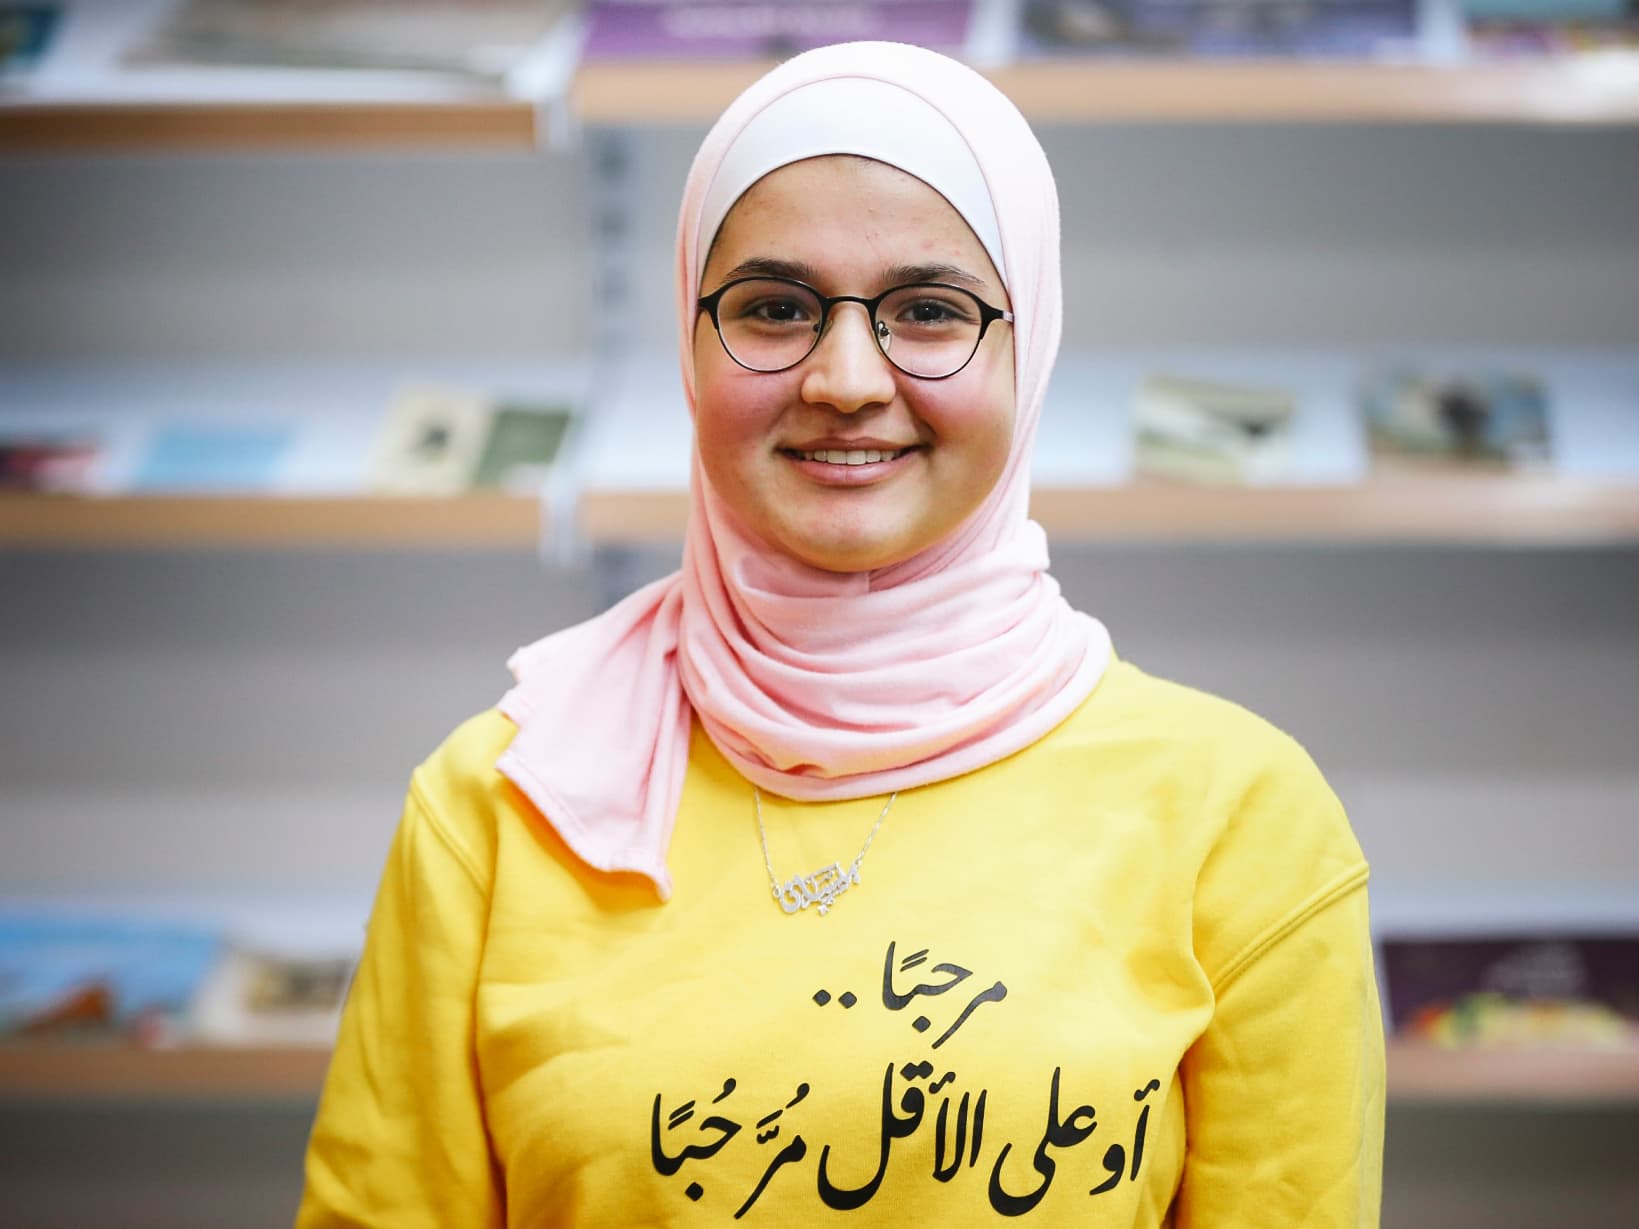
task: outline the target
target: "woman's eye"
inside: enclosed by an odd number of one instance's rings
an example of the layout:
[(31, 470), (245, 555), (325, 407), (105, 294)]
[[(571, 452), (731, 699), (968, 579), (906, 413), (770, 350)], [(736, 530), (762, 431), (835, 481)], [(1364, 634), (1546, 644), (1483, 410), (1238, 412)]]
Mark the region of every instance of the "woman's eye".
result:
[(778, 324), (806, 322), (809, 318), (807, 307), (801, 301), (794, 299), (765, 299), (747, 305), (739, 314), (743, 317), (766, 323)]
[(973, 314), (960, 304), (937, 298), (922, 298), (901, 305), (896, 309), (895, 318), (900, 323), (916, 325), (934, 325), (969, 321)]
[(935, 301), (923, 301), (912, 306), (910, 310), (911, 317), (919, 322), (934, 322), (949, 318), (954, 315), (948, 305)]

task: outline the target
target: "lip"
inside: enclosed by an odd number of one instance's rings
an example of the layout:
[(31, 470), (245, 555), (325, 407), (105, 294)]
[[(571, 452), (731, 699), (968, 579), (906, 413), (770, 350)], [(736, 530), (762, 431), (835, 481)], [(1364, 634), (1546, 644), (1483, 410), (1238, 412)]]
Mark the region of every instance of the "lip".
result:
[[(778, 453), (807, 479), (819, 485), (844, 488), (869, 485), (885, 480), (911, 465), (924, 451), (921, 445), (899, 446), (872, 440), (825, 440), (805, 444), (801, 449), (781, 448)], [(828, 449), (859, 449), (901, 453), (892, 459), (855, 465), (846, 465), (802, 459), (799, 453)]]
[(876, 437), (821, 437), (795, 444), (779, 446), (781, 452), (811, 452), (825, 450), (853, 450), (900, 451), (919, 447), (919, 442), (903, 443), (884, 440)]

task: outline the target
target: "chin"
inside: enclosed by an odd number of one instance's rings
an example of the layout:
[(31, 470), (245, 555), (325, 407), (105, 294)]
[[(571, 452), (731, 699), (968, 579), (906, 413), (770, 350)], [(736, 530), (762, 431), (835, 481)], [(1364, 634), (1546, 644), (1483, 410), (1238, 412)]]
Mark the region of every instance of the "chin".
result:
[(853, 574), (878, 570), (903, 561), (917, 552), (889, 544), (874, 542), (839, 542), (815, 543), (810, 540), (805, 542), (787, 542), (783, 549), (801, 561), (817, 569), (836, 573)]

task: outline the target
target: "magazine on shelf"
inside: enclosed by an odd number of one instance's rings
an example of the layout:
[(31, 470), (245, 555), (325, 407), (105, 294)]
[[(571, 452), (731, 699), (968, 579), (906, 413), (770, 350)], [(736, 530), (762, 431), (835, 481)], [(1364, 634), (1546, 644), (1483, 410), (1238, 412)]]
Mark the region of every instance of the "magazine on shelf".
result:
[(1019, 48), (1021, 57), (1100, 56), (1140, 56), (1222, 58), (1282, 56), (1325, 58), (1404, 57), (1414, 52), (1418, 33), (1416, 0), (1022, 0)]
[(113, 917), (0, 911), (0, 1038), (120, 1039), (155, 1044), (171, 1041), (186, 1032), (193, 998), (218, 960), (222, 942), (212, 930), (185, 924)]
[(594, 0), (588, 7), (582, 58), (588, 61), (613, 60), (782, 58), (828, 43), (859, 40), (885, 40), (917, 44), (951, 54), (964, 54), (973, 31), (974, 0)]
[(130, 480), (130, 489), (145, 493), (208, 493), (221, 494), (268, 493), (275, 488), (281, 467), (295, 442), (295, 428), (273, 423), (243, 424), (198, 422), (161, 422), (154, 424)]
[(1386, 937), (1379, 942), (1388, 1024), (1397, 1036), (1450, 1048), (1576, 1047), (1620, 1050), (1639, 1045), (1639, 934), (1503, 933), (1472, 937)]
[(501, 82), (533, 56), (549, 38), (569, 36), (565, 17), (575, 6), (568, 0), (303, 0), (271, 4), (257, 0), (184, 0), (148, 35), (126, 51), (125, 61), (131, 65), (225, 65), (300, 68), (424, 71)]
[(1390, 365), (1368, 372), (1361, 387), (1360, 405), (1374, 467), (1382, 469), (1509, 470), (1546, 466), (1550, 456), (1549, 399), (1544, 379), (1534, 373), (1484, 369), (1433, 370), (1419, 366)]
[(1467, 23), (1469, 47), (1474, 54), (1488, 58), (1544, 56), (1614, 48), (1639, 46), (1639, 0), (1462, 0), (1462, 11)]
[(0, 3), (0, 85), (10, 77), (19, 77), (35, 66), (45, 55), (61, 17), (61, 4), (10, 4)]
[(103, 445), (97, 438), (29, 433), (15, 435), (0, 430), (0, 491), (17, 491), (39, 493), (85, 493), (95, 488), (103, 456)]
[(499, 490), (525, 494), (538, 491), (547, 479), (562, 452), (574, 419), (572, 411), (566, 405), (542, 403), (502, 402), (494, 408), (484, 449), (479, 458), (471, 483), (473, 488), (481, 490)]
[(420, 495), (456, 495), (472, 490), (500, 490), (528, 494), (539, 490), (561, 458), (576, 416), (570, 405), (554, 402), (533, 402), (515, 398), (496, 398), (477, 390), (450, 386), (410, 385), (395, 394), (384, 419), (370, 467), (368, 486), (379, 493)]
[(327, 1045), (333, 1041), (358, 956), (357, 950), (282, 950), (231, 942), (192, 1002), (187, 1024), (189, 1041), (214, 1045)]
[(1288, 468), (1290, 426), (1295, 413), (1295, 397), (1290, 391), (1157, 372), (1146, 377), (1137, 389), (1133, 410), (1135, 472), (1140, 476), (1209, 484), (1252, 485), (1282, 476)]
[(368, 479), (369, 488), (382, 493), (416, 495), (453, 495), (468, 490), (483, 453), (493, 411), (487, 396), (477, 391), (452, 387), (418, 385), (403, 387), (391, 400), (378, 437)]

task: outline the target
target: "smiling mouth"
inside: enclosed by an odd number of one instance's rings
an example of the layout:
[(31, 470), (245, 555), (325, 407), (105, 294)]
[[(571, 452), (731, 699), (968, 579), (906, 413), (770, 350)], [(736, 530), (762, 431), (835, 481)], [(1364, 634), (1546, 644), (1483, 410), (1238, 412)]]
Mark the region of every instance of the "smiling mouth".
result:
[(896, 449), (824, 449), (808, 451), (791, 449), (783, 450), (787, 455), (799, 460), (846, 466), (857, 466), (895, 460), (915, 449), (912, 448)]

